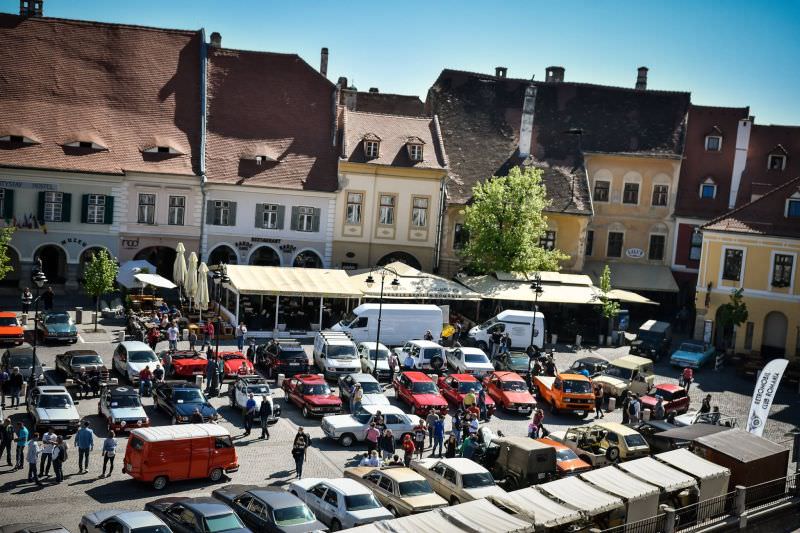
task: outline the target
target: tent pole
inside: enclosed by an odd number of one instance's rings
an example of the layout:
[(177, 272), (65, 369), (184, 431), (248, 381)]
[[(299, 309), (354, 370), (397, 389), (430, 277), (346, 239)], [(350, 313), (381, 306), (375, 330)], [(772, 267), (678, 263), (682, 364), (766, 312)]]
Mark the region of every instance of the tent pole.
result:
[(240, 303), (240, 294), (238, 290), (236, 292), (236, 303), (235, 322), (234, 327), (238, 327), (239, 323)]
[(319, 320), (319, 330), (322, 331), (323, 327), (322, 325), (323, 315), (324, 297), (320, 297), (320, 301)]
[(279, 308), (280, 296), (276, 295), (275, 317), (275, 324), (274, 328), (276, 332), (278, 331), (279, 315)]

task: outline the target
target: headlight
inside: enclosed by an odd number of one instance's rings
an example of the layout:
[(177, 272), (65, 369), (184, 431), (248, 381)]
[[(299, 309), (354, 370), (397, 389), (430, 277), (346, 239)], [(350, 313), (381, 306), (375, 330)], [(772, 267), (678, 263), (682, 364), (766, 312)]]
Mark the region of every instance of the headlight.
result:
[(186, 416), (180, 416), (178, 417), (177, 417), (179, 421), (185, 422), (189, 420), (190, 419)]
[(120, 422), (120, 426), (123, 428), (127, 425), (126, 420), (125, 422), (124, 420)]

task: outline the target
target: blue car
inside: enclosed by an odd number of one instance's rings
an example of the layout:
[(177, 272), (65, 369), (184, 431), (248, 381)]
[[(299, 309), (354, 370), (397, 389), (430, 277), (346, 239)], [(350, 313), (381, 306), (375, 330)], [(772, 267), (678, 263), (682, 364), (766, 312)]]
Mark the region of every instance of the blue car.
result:
[(200, 414), (205, 424), (217, 418), (217, 413), (197, 385), (189, 382), (167, 382), (157, 383), (152, 391), (155, 407), (161, 410), (171, 417), (172, 424), (192, 423), (192, 417), (196, 409)]
[(670, 360), (671, 365), (683, 368), (689, 367), (697, 370), (710, 361), (715, 360), (715, 349), (713, 346), (704, 344), (699, 342), (685, 342), (680, 345), (679, 349), (672, 353)]

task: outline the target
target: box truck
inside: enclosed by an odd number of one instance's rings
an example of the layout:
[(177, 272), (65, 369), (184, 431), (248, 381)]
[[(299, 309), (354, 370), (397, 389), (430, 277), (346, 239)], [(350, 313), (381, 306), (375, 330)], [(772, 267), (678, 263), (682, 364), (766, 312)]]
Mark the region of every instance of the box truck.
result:
[[(444, 321), (442, 311), (437, 305), (409, 304), (383, 304), (381, 312), (381, 319), (380, 342), (388, 346), (396, 346), (404, 344), (408, 339), (422, 339), (426, 331), (430, 330), (435, 341), (440, 338)], [(334, 325), (331, 330), (347, 332), (355, 342), (376, 341), (378, 325), (379, 303), (367, 303), (358, 306), (340, 322)]]
[[(510, 334), (512, 348), (526, 349), (531, 343), (531, 329), (534, 318), (534, 311), (505, 310), (482, 324), (474, 327), (469, 331), (469, 336), (475, 345), (488, 352), (492, 334), (497, 330)], [(544, 337), (544, 315), (540, 312), (535, 312), (535, 324), (533, 340), (533, 345), (540, 349), (543, 349)]]

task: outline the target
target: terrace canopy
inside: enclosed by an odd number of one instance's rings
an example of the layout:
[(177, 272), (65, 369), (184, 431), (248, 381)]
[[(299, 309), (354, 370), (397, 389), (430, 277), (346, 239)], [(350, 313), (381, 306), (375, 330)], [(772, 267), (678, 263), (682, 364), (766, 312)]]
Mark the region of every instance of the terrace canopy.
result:
[[(385, 272), (385, 280), (383, 294), (383, 299), (396, 300), (468, 300), (477, 301), (481, 299), (481, 295), (458, 283), (436, 275), (423, 272), (400, 262), (394, 262), (377, 269), (351, 272), (351, 280), (362, 292), (365, 298), (379, 298), (381, 294), (381, 274)], [(374, 281), (371, 287), (367, 285), (366, 280), (371, 275)], [(394, 287), (390, 284), (394, 279), (398, 280), (400, 286)]]

